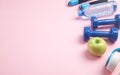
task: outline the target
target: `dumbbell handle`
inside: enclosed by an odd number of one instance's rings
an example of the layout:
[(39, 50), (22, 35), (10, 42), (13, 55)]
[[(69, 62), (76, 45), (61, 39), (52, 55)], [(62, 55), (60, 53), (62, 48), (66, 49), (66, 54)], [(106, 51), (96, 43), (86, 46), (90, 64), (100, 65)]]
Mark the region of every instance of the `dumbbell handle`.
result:
[(97, 37), (95, 36), (100, 37), (109, 37), (109, 32), (105, 31), (93, 31), (89, 33), (91, 34), (90, 35), (93, 37)]
[(116, 22), (116, 20), (114, 19), (102, 19), (104, 20), (99, 20), (98, 23), (100, 25), (106, 25), (115, 24)]

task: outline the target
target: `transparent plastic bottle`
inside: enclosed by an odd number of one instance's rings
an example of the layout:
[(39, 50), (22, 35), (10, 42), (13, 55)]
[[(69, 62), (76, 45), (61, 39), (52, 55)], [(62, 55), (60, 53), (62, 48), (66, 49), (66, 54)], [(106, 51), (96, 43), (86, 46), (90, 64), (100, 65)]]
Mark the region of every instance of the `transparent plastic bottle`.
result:
[(109, 1), (111, 0), (96, 0), (98, 1), (89, 2), (81, 3), (79, 7), (79, 9), (83, 9), (87, 6), (90, 6), (91, 5), (100, 3)]
[(106, 2), (95, 4), (88, 6), (87, 6), (83, 9), (81, 9), (78, 13), (79, 16), (82, 16), (86, 18), (89, 18), (93, 16), (100, 17), (109, 15), (113, 14), (116, 10), (117, 9), (117, 5), (115, 1), (110, 1)]

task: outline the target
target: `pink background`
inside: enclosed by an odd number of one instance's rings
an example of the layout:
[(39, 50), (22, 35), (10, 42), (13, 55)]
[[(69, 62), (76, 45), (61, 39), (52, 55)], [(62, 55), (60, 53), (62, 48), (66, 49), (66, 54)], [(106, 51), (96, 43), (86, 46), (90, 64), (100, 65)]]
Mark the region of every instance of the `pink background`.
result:
[[(107, 58), (109, 54), (114, 48), (119, 47), (120, 47), (120, 41), (119, 37), (118, 40), (113, 44), (108, 41), (108, 47), (106, 53), (100, 58), (95, 57), (89, 54), (87, 50), (87, 42), (83, 42), (83, 30), (84, 26), (90, 26), (90, 21), (88, 20), (82, 20), (78, 18), (77, 13), (78, 6), (71, 7), (67, 7), (65, 4), (65, 0), (0, 0), (0, 75), (111, 75), (104, 67)], [(119, 10), (114, 14), (118, 14), (120, 11), (120, 1), (116, 0), (119, 6), (118, 7)], [(113, 15), (106, 17), (102, 17), (105, 18), (112, 18), (115, 16)], [(118, 69), (120, 70), (118, 67), (112, 75), (115, 75)]]

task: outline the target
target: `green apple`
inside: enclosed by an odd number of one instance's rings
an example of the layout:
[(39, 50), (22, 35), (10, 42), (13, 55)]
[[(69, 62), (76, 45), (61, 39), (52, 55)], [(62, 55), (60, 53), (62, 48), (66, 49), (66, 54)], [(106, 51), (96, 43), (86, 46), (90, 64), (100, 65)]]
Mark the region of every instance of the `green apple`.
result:
[(88, 42), (88, 51), (93, 55), (97, 56), (101, 56), (105, 53), (107, 46), (106, 41), (105, 43), (104, 39), (97, 37), (93, 37), (95, 38), (91, 38)]

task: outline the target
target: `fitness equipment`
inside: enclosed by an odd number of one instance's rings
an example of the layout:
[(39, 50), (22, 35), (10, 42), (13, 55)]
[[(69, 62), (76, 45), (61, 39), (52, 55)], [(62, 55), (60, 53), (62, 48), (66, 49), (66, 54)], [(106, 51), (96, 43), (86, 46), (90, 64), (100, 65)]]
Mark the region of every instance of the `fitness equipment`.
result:
[(99, 0), (97, 1), (89, 2), (81, 3), (79, 7), (81, 9), (85, 9), (85, 7), (95, 4), (96, 4), (109, 1), (110, 0)]
[(83, 7), (84, 9), (79, 10), (78, 13), (79, 16), (84, 17), (83, 19), (88, 19), (92, 17), (92, 16), (99, 17), (105, 16), (113, 14), (116, 10), (117, 9), (117, 5), (115, 1), (107, 1), (109, 2), (104, 2), (96, 4), (95, 4), (88, 6), (87, 5)]
[(117, 14), (114, 19), (109, 19), (97, 20), (97, 18), (95, 17), (91, 17), (91, 21), (92, 29), (95, 29), (99, 27), (97, 26), (104, 26), (112, 24), (116, 25), (114, 26), (118, 28), (120, 27), (120, 14)]
[(107, 69), (108, 70), (111, 72), (113, 72), (116, 67), (120, 61), (120, 48), (116, 48), (116, 49), (112, 51), (107, 60), (105, 66)]
[(88, 41), (90, 38), (91, 37), (105, 37), (110, 38), (108, 39), (112, 42), (115, 42), (117, 40), (118, 36), (118, 29), (116, 28), (111, 28), (110, 31), (91, 31), (89, 27), (84, 27), (84, 41)]
[(68, 6), (72, 6), (82, 3), (86, 1), (89, 1), (87, 0), (67, 0), (67, 4)]

